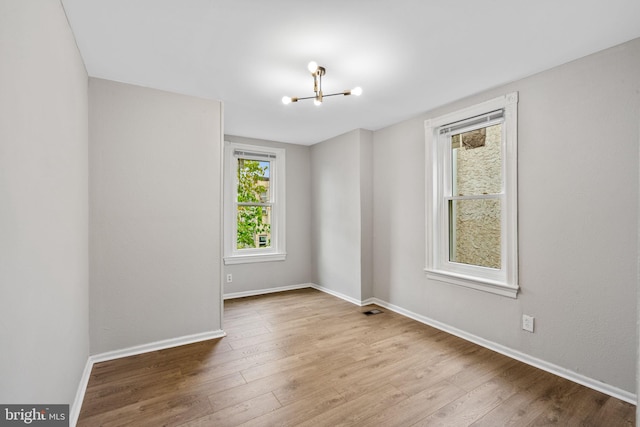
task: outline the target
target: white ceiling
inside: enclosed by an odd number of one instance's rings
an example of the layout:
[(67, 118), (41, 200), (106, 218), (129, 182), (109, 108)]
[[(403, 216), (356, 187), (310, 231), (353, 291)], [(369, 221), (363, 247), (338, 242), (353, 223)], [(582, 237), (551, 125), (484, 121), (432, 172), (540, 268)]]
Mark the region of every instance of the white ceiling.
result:
[[(261, 0), (62, 0), (90, 76), (223, 101), (225, 106), (225, 133), (235, 135), (309, 145), (357, 128), (379, 129), (468, 95), (529, 75), (640, 36), (640, 0)], [(312, 79), (306, 67), (311, 59), (328, 69), (322, 86), (325, 93), (362, 86), (362, 97), (330, 97), (318, 108), (309, 100), (286, 106), (281, 103), (282, 96), (312, 96)]]

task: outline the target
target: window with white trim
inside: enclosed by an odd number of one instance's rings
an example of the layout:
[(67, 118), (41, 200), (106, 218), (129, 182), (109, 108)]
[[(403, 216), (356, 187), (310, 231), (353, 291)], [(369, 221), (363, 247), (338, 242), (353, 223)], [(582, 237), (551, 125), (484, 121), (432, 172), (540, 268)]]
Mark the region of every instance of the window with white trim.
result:
[(515, 298), (518, 292), (517, 243), (517, 91), (498, 98), (433, 119), (425, 121), (426, 157), (426, 275), (432, 279)]
[(285, 150), (276, 148), (235, 143), (225, 142), (225, 166), (224, 191), (225, 203), (224, 214), (225, 264), (235, 264), (255, 262), (280, 261), (286, 259), (285, 239)]

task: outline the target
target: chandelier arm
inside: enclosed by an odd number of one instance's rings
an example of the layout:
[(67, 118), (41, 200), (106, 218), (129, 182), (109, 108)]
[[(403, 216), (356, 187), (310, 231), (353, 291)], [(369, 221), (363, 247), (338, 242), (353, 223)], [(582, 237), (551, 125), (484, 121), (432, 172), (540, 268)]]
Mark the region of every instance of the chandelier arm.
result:
[(314, 96), (304, 97), (298, 97), (295, 99), (299, 100), (314, 99), (316, 98), (315, 94)]
[(350, 95), (350, 91), (348, 90), (345, 91), (331, 94), (324, 94), (323, 97), (336, 96), (340, 95), (344, 95), (345, 96)]
[[(345, 95), (345, 96), (350, 94), (350, 91), (347, 90), (342, 92), (330, 94), (323, 94), (323, 97)], [(309, 99), (314, 99), (316, 98), (315, 94), (314, 96), (302, 97), (292, 97), (292, 99), (296, 99), (297, 101)]]

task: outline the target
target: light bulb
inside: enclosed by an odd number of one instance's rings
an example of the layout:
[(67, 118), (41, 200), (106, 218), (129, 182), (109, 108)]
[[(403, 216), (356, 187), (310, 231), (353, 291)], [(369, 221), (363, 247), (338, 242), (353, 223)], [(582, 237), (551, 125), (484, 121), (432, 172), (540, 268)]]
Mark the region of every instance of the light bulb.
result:
[(353, 95), (358, 96), (362, 94), (362, 89), (361, 87), (357, 87), (353, 89), (352, 88), (351, 93)]
[(322, 101), (317, 98), (314, 99), (314, 103), (316, 106), (320, 106), (322, 105)]
[(283, 96), (282, 99), (282, 103), (286, 105), (289, 105), (287, 104), (291, 103), (292, 99), (291, 98), (287, 96)]
[(314, 61), (310, 61), (308, 65), (308, 69), (311, 73), (315, 73), (316, 72), (318, 68), (318, 64)]

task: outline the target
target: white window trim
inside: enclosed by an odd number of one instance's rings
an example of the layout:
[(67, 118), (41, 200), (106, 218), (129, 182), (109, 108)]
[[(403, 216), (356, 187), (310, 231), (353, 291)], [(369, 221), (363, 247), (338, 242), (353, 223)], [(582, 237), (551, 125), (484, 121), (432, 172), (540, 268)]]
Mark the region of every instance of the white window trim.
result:
[[(516, 298), (519, 289), (518, 280), (517, 195), (517, 111), (518, 93), (514, 92), (491, 100), (429, 120), (425, 120), (426, 194), (426, 264), (425, 271), (429, 279), (440, 281), (509, 297)], [(443, 126), (501, 109), (504, 110), (504, 117), (502, 146), (504, 155), (503, 174), (505, 181), (502, 216), (502, 250), (503, 268), (499, 270), (450, 262), (442, 251), (446, 246), (443, 239), (448, 239), (445, 226), (447, 220), (442, 213), (441, 204), (443, 199), (441, 191), (443, 180), (443, 156), (439, 155), (438, 142), (438, 129)]]
[[(286, 206), (285, 181), (285, 149), (236, 143), (225, 141), (224, 202), (224, 261), (225, 265), (260, 262), (281, 261), (286, 260), (285, 217)], [(275, 185), (271, 187), (274, 203), (271, 216), (271, 247), (237, 250), (236, 245), (236, 232), (237, 228), (235, 207), (237, 198), (237, 160), (234, 155), (234, 150), (241, 150), (249, 152), (275, 155), (270, 172), (270, 177)]]

